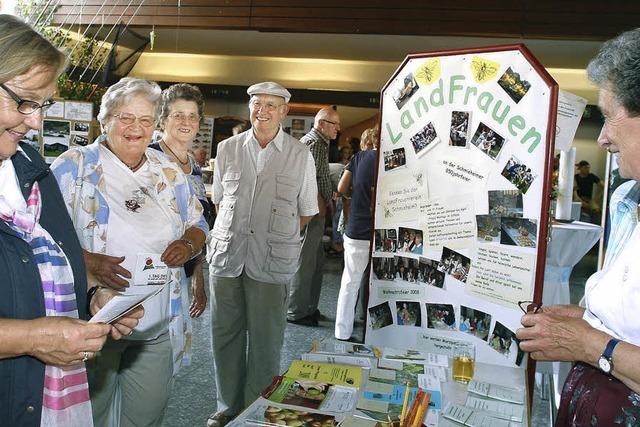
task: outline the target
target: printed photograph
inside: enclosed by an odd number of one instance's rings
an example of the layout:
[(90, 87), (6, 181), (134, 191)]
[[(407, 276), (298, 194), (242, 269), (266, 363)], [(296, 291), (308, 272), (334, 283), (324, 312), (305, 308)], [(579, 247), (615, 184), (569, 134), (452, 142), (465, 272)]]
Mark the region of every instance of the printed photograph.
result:
[(78, 135), (76, 134), (77, 135), (72, 135), (71, 144), (74, 145), (84, 146), (88, 145), (89, 141), (89, 139), (85, 136)]
[(477, 240), (481, 243), (499, 243), (501, 234), (501, 217), (493, 215), (476, 215), (477, 233)]
[(298, 406), (315, 409), (319, 408), (329, 392), (330, 384), (312, 380), (295, 380), (288, 388), (281, 402), (285, 404)]
[(400, 227), (399, 228), (398, 233), (399, 237), (398, 241), (397, 252), (409, 252), (415, 254), (423, 254), (423, 234), (422, 230)]
[(396, 266), (396, 273), (395, 278), (406, 281), (412, 283), (416, 283), (418, 278), (419, 264), (419, 259), (400, 256), (394, 257)]
[(459, 330), (462, 332), (468, 333), (475, 336), (480, 339), (486, 341), (488, 336), (491, 323), (491, 315), (476, 309), (464, 306), (460, 306)]
[(276, 425), (281, 424), (285, 421), (298, 427), (315, 427), (319, 426), (326, 427), (333, 427), (337, 425), (337, 422), (334, 416), (293, 409), (288, 409), (272, 406), (268, 406), (264, 413), (264, 420), (270, 425)]
[(505, 139), (500, 135), (485, 124), (481, 122), (476, 131), (471, 142), (474, 145), (494, 161), (496, 159), (505, 143)]
[(455, 314), (453, 305), (449, 304), (434, 304), (426, 303), (427, 317), (427, 327), (431, 329), (446, 330), (456, 330), (455, 321)]
[(42, 124), (43, 144), (44, 149), (43, 151), (44, 157), (48, 157), (53, 158), (58, 156), (68, 149), (70, 142), (70, 134), (71, 122), (67, 121), (44, 119)]
[(75, 122), (74, 125), (74, 132), (81, 134), (87, 134), (89, 130), (89, 123), (83, 122)]
[(421, 326), (421, 315), (420, 302), (412, 301), (397, 301), (396, 304), (397, 324), (401, 326)]
[(517, 351), (518, 347), (515, 336), (515, 333), (499, 322), (496, 321), (494, 329), (488, 340), (489, 346), (506, 357), (509, 357), (512, 352)]
[(398, 109), (401, 109), (412, 96), (418, 90), (419, 86), (414, 77), (412, 73), (408, 73), (402, 80), (398, 81), (396, 86), (392, 94), (392, 97)]
[(445, 273), (437, 270), (440, 261), (429, 259), (424, 257), (420, 257), (419, 260), (418, 281), (426, 284), (432, 286), (443, 289), (444, 285)]
[(402, 146), (402, 148), (398, 148), (391, 151), (386, 151), (383, 153), (384, 157), (385, 171), (389, 171), (397, 168), (406, 165), (406, 157), (405, 150)]
[(395, 279), (396, 271), (395, 261), (393, 257), (372, 257), (373, 272), (375, 277), (379, 280), (389, 280), (391, 281)]
[(415, 152), (418, 157), (422, 156), (425, 153), (439, 141), (436, 131), (432, 123), (430, 122), (425, 126), (417, 133), (410, 138), (412, 144)]
[(537, 222), (538, 221), (524, 218), (501, 218), (501, 234), (500, 243), (503, 244), (524, 247), (535, 248), (537, 243)]
[(397, 229), (376, 229), (374, 233), (374, 250), (377, 252), (395, 252), (397, 247)]
[(504, 217), (517, 217), (521, 218), (523, 215), (523, 202), (522, 193), (518, 190), (489, 190), (488, 194), (489, 214)]
[(447, 247), (443, 247), (442, 256), (438, 270), (443, 272), (462, 282), (466, 283), (471, 263), (469, 258)]
[(536, 176), (531, 169), (521, 162), (514, 156), (511, 156), (501, 174), (514, 185), (515, 185), (517, 189), (525, 195), (531, 184), (536, 177)]
[(470, 113), (462, 111), (452, 111), (451, 119), (449, 143), (450, 146), (466, 147), (470, 120)]
[(370, 324), (373, 330), (379, 329), (393, 324), (392, 312), (387, 301), (378, 305), (368, 308)]
[(511, 99), (517, 103), (524, 97), (532, 85), (527, 81), (522, 79), (519, 74), (509, 67), (498, 81), (498, 83), (503, 90), (511, 97)]

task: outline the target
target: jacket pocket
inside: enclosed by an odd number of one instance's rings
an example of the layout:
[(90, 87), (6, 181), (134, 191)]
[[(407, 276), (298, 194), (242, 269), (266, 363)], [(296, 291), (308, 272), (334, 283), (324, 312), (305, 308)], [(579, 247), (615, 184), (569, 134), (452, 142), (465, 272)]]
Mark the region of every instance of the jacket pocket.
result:
[(283, 175), (279, 174), (281, 175), (276, 175), (276, 198), (278, 199), (285, 200), (291, 202), (295, 202), (297, 198), (298, 192), (297, 186), (297, 182), (296, 178), (288, 175)]
[(269, 251), (266, 264), (266, 270), (270, 272), (285, 274), (293, 274), (297, 268), (298, 261), (300, 253), (300, 244), (295, 243), (272, 241), (274, 240), (268, 240)]
[(273, 234), (289, 237), (293, 237), (298, 229), (298, 220), (296, 208), (288, 205), (273, 203), (271, 207), (271, 213), (269, 223), (269, 232)]
[(223, 267), (226, 265), (228, 257), (228, 251), (230, 243), (228, 240), (219, 239), (215, 237), (211, 237), (208, 246), (208, 254), (209, 252), (208, 260), (209, 264), (218, 267)]
[(218, 210), (216, 218), (214, 225), (214, 229), (216, 229), (220, 232), (224, 234), (231, 228), (232, 223), (237, 199), (234, 195), (230, 197), (226, 197), (222, 199), (218, 206)]
[(224, 173), (222, 180), (223, 196), (228, 196), (233, 195), (238, 191), (241, 174), (240, 172), (232, 171), (228, 171)]

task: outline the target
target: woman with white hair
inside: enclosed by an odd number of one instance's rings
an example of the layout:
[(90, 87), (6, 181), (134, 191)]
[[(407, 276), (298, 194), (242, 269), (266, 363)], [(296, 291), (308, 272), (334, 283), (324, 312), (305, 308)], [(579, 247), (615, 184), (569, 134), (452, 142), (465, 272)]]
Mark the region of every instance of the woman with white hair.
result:
[(188, 307), (188, 295), (183, 266), (185, 262), (199, 254), (204, 244), (208, 227), (202, 215), (202, 206), (190, 190), (184, 174), (167, 156), (148, 147), (156, 122), (160, 88), (155, 82), (132, 78), (123, 78), (107, 90), (103, 97), (98, 117), (103, 133), (92, 145), (69, 149), (53, 163), (52, 169), (57, 179), (82, 246), (90, 278), (99, 286), (119, 290), (127, 294), (147, 293), (149, 284), (145, 271), (164, 263), (168, 268), (168, 281), (159, 293), (144, 303), (146, 315), (132, 334), (119, 342), (108, 343), (102, 351), (101, 356), (89, 365), (89, 381), (95, 424), (119, 423), (123, 425), (160, 425), (170, 390), (172, 376), (189, 357), (191, 341)]

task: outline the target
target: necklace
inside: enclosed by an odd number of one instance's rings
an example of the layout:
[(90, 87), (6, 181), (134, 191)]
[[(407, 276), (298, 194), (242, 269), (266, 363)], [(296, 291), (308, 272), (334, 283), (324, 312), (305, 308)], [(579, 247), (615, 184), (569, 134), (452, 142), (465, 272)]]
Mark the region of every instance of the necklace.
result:
[(104, 145), (110, 152), (114, 154), (114, 156), (129, 168), (130, 170), (135, 172), (143, 163), (146, 157), (144, 153), (142, 155), (140, 159), (136, 165), (132, 166), (130, 166), (126, 163), (118, 158), (109, 145), (106, 141), (104, 141)]
[[(141, 166), (145, 159), (145, 155), (143, 154), (140, 159), (140, 160), (136, 165), (132, 166), (127, 165), (127, 166), (131, 171), (135, 171)], [(126, 166), (126, 163), (125, 164)]]
[(183, 162), (175, 153), (167, 143), (163, 140), (162, 142), (164, 145), (169, 151), (178, 161), (181, 165), (185, 166), (189, 163), (189, 159), (187, 154), (187, 160), (186, 160)]

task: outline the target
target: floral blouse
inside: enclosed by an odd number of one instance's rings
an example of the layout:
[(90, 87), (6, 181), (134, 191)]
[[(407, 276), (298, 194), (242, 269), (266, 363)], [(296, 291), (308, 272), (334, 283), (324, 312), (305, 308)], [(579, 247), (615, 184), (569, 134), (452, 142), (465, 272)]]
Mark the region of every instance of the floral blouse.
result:
[[(99, 151), (102, 136), (91, 145), (70, 149), (55, 160), (51, 167), (59, 186), (83, 249), (102, 254), (107, 253), (107, 237), (109, 230), (109, 207), (103, 194), (106, 188)], [(187, 228), (196, 227), (208, 233), (208, 226), (202, 214), (202, 205), (192, 192), (183, 172), (163, 154), (148, 147), (146, 151), (147, 160), (155, 182), (155, 191), (152, 195), (171, 220), (170, 224), (175, 234), (181, 236)], [(178, 372), (179, 368), (190, 363), (192, 337), (191, 336), (191, 322), (188, 312), (189, 299), (187, 283), (183, 268), (173, 268), (172, 273), (174, 279), (171, 291), (169, 332), (173, 348), (174, 364), (174, 374)]]

